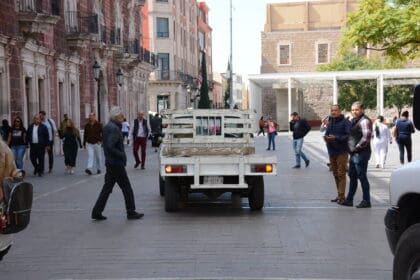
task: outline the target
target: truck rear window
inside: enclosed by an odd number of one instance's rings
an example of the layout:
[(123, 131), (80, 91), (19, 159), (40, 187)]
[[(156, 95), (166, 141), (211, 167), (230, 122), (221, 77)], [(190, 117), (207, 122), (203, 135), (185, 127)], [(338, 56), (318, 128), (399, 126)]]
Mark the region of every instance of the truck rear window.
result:
[(211, 117), (199, 116), (201, 117), (196, 117), (196, 135), (199, 136), (221, 136), (221, 117)]

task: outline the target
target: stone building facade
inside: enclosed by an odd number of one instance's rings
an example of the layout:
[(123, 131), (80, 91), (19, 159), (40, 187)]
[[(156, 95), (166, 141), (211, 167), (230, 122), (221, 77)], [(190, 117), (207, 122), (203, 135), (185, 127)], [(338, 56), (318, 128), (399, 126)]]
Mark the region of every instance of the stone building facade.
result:
[(145, 20), (143, 27), (143, 46), (147, 46), (157, 55), (158, 67), (150, 76), (148, 95), (149, 110), (154, 113), (166, 109), (181, 109), (194, 106), (197, 102), (197, 96), (199, 92), (200, 82), (201, 54), (206, 55), (206, 60), (208, 81), (211, 81), (212, 75), (211, 29), (208, 23), (208, 15), (209, 9), (205, 3), (194, 0), (162, 0), (158, 1), (148, 1), (142, 10)]
[[(48, 116), (59, 122), (66, 112), (79, 128), (86, 123), (89, 112), (95, 112), (102, 122), (107, 122), (110, 106), (119, 105), (124, 109), (127, 118), (133, 118), (137, 112), (147, 108), (147, 87), (149, 74), (156, 68), (157, 61), (153, 53), (141, 46), (141, 11), (144, 1), (136, 0), (2, 0), (0, 6), (0, 117), (10, 120), (18, 115), (23, 118), (26, 126), (32, 122), (33, 116), (41, 110), (45, 110)], [(98, 69), (98, 77), (94, 76), (94, 64)]]
[[(357, 9), (357, 2), (353, 0), (324, 0), (320, 1), (304, 1), (284, 3), (266, 4), (266, 22), (261, 36), (262, 40), (261, 73), (308, 72), (316, 71), (317, 66), (330, 62), (336, 54), (342, 30), (345, 25), (345, 18), (348, 13)], [(292, 108), (309, 120), (315, 123), (329, 112), (329, 106), (332, 102), (332, 85), (324, 84), (319, 84), (315, 82), (303, 85), (297, 83), (293, 84)], [(283, 125), (281, 129), (287, 129), (287, 122), (289, 118), (287, 111), (287, 88), (271, 88), (264, 91), (262, 98), (262, 111), (268, 116), (275, 118)], [(361, 49), (360, 54), (367, 55), (365, 51)]]

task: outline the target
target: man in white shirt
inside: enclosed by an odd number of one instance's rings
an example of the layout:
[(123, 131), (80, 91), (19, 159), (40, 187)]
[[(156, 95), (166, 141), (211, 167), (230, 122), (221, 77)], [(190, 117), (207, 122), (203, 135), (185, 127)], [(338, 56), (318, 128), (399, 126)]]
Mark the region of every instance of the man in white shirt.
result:
[(42, 124), (43, 124), (47, 127), (49, 136), (49, 142), (46, 150), (47, 150), (49, 161), (49, 171), (47, 172), (51, 173), (53, 167), (54, 159), (53, 152), (54, 138), (58, 131), (55, 122), (51, 119), (46, 117), (46, 112), (44, 111), (40, 111), (39, 113), (41, 120)]
[[(139, 111), (137, 119), (135, 119), (130, 127), (130, 136), (134, 140), (132, 141), (133, 145), (133, 154), (135, 159), (135, 163), (134, 168), (137, 168), (141, 163), (141, 169), (145, 169), (146, 152), (147, 138), (149, 134), (149, 130), (148, 126), (147, 121), (144, 117), (144, 113)], [(141, 161), (140, 161), (138, 153), (139, 147), (141, 147)]]

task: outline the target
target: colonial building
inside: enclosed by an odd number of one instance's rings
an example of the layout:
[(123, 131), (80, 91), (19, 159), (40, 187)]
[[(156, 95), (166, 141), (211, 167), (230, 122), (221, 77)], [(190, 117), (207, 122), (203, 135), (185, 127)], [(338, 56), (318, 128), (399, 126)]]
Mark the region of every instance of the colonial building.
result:
[(212, 73), (211, 60), (211, 29), (208, 25), (208, 8), (205, 3), (194, 0), (160, 0), (147, 2), (142, 11), (144, 16), (143, 33), (142, 41), (144, 46), (157, 54), (158, 68), (151, 74), (150, 78), (148, 94), (149, 110), (153, 112), (159, 112), (163, 109), (180, 109), (191, 107), (196, 103), (201, 79), (200, 74), (202, 52), (206, 54), (208, 80), (211, 81)]
[[(322, 0), (320, 1), (300, 1), (284, 3), (274, 3), (266, 5), (266, 21), (262, 35), (261, 73), (309, 72), (316, 71), (317, 66), (331, 61), (336, 54), (340, 37), (345, 26), (345, 19), (348, 13), (357, 9), (357, 0)], [(314, 83), (311, 85), (303, 87), (298, 84), (293, 84), (292, 106), (293, 110), (297, 111), (310, 120), (318, 120), (327, 113), (329, 106), (332, 102), (332, 86)], [(287, 113), (288, 96), (286, 88), (278, 86), (278, 88), (265, 89), (262, 98), (262, 112), (279, 120), (282, 129), (286, 129), (289, 117)], [(368, 55), (365, 49), (358, 49), (360, 55)]]
[(32, 117), (41, 110), (45, 110), (48, 116), (59, 122), (66, 112), (75, 122), (77, 126), (84, 126), (89, 112), (94, 111), (103, 123), (107, 121), (109, 109), (113, 105), (119, 105), (124, 109), (128, 118), (134, 117), (138, 111), (147, 110), (147, 85), (150, 72), (156, 68), (157, 60), (153, 53), (141, 46), (142, 30), (141, 9), (144, 4), (142, 0), (2, 0), (0, 6), (0, 117), (10, 120), (17, 116), (22, 116), (26, 126), (32, 121)]

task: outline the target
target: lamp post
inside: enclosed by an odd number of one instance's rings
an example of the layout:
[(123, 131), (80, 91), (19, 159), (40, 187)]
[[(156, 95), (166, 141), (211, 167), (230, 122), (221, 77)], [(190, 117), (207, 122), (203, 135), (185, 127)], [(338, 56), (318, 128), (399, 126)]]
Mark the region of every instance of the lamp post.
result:
[(97, 82), (97, 111), (98, 121), (101, 122), (100, 105), (100, 68), (101, 68), (96, 59), (93, 66), (94, 78)]
[(118, 85), (121, 87), (123, 84), (123, 73), (121, 69), (122, 68), (119, 68), (116, 74), (117, 78)]

